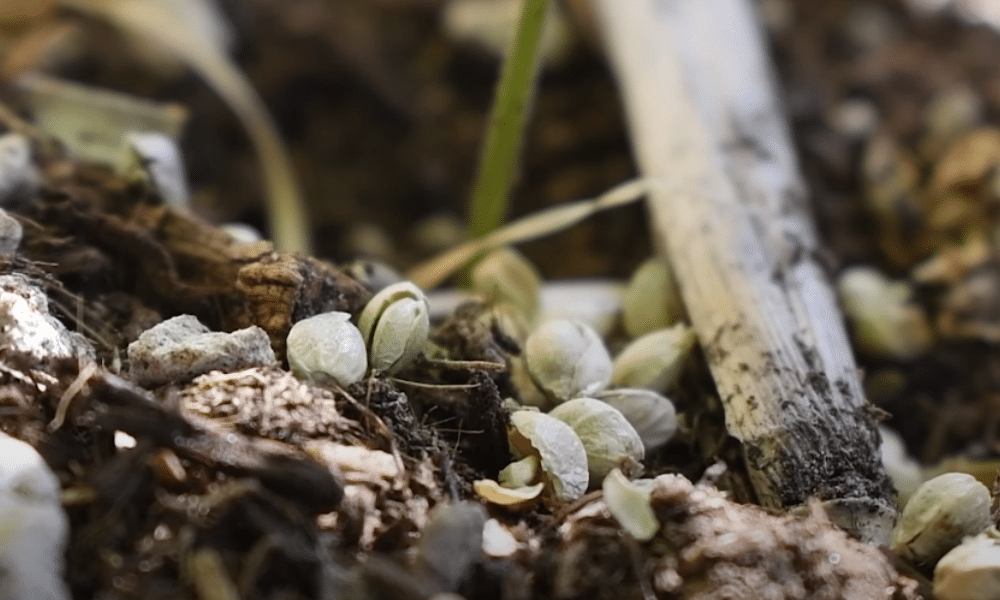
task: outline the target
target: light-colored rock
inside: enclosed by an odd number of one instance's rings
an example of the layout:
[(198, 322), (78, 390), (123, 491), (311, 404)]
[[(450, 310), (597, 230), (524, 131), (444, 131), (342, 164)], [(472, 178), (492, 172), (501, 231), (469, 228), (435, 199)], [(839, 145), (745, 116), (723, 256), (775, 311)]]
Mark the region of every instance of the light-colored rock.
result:
[(15, 133), (8, 133), (0, 136), (0, 208), (9, 209), (15, 209), (23, 206), (32, 201), (39, 191), (42, 179), (41, 174), (33, 162), (31, 143), (25, 136)]
[(49, 314), (47, 297), (28, 277), (18, 274), (0, 276), (0, 324), (0, 347), (12, 352), (27, 355), (37, 362), (75, 357), (85, 360), (93, 360), (94, 350), (82, 337), (67, 330), (61, 322)]
[(211, 331), (192, 315), (182, 315), (162, 322), (142, 333), (137, 340), (128, 346), (128, 356), (130, 363), (130, 376), (135, 383), (147, 387), (188, 380), (214, 370), (230, 372), (253, 367), (273, 365), (277, 362), (266, 333), (258, 327), (254, 326), (229, 333)]
[(62, 578), (64, 569), (63, 560), (68, 534), (68, 520), (60, 501), (60, 486), (57, 478), (39, 454), (28, 444), (0, 432), (0, 542), (0, 600), (70, 600), (69, 590)]
[(480, 560), (482, 553), (484, 527), (487, 521), (487, 513), (483, 506), (473, 501), (464, 501), (453, 504), (440, 504), (431, 511), (427, 525), (423, 529), (417, 545), (417, 562), (434, 575), (439, 583), (448, 591), (454, 591), (464, 579), (470, 575), (472, 567)]

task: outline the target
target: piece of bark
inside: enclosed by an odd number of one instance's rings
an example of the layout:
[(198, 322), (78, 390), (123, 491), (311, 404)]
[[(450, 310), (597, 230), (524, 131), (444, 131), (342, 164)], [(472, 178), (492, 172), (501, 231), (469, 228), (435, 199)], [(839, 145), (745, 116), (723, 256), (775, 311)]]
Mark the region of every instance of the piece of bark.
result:
[(683, 298), (723, 400), (728, 431), (742, 442), (748, 470), (762, 505), (787, 508), (820, 497), (835, 522), (868, 541), (886, 543), (896, 515), (892, 486), (881, 464), (874, 412), (866, 401), (835, 296), (820, 263), (820, 250), (809, 212), (809, 204), (777, 96), (756, 14), (747, 0), (593, 0), (626, 109), (634, 152), (642, 175), (652, 179), (648, 205), (658, 250), (667, 254), (677, 274)]

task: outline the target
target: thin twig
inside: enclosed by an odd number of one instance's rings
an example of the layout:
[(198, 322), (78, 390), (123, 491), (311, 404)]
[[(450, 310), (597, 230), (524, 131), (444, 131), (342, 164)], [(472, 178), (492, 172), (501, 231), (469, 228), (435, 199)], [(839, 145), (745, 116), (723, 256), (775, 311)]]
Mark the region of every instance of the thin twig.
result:
[(72, 401), (80, 392), (89, 380), (98, 370), (98, 365), (94, 362), (89, 362), (80, 371), (78, 375), (70, 385), (66, 389), (60, 398), (55, 415), (51, 422), (47, 425), (48, 432), (56, 432), (63, 424), (70, 405)]

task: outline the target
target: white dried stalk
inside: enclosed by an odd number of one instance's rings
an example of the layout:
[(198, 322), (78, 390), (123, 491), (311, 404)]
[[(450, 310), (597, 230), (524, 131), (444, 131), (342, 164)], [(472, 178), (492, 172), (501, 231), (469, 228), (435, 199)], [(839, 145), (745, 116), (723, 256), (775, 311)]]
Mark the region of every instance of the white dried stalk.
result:
[(891, 486), (880, 461), (878, 432), (863, 393), (838, 306), (825, 273), (818, 263), (818, 242), (754, 11), (747, 0), (593, 0), (627, 111), (634, 153), (643, 176), (671, 183), (653, 188), (648, 203), (656, 242), (675, 268), (687, 309), (709, 362), (725, 407), (728, 431), (743, 443), (748, 468), (762, 505), (778, 507), (798, 506), (813, 495), (824, 499), (834, 519), (866, 540), (885, 542), (896, 513)]

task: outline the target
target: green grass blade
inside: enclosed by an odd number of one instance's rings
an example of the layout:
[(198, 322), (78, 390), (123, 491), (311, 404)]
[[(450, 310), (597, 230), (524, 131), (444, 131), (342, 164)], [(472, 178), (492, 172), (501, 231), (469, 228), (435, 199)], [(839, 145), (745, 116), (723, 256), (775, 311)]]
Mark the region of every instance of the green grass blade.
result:
[(474, 237), (480, 237), (497, 228), (506, 216), (508, 198), (514, 178), (525, 125), (534, 93), (539, 67), (539, 44), (549, 4), (549, 0), (524, 0), (516, 32), (511, 49), (504, 62), (492, 105), (488, 131), (479, 164), (476, 182), (468, 213), (470, 233)]

